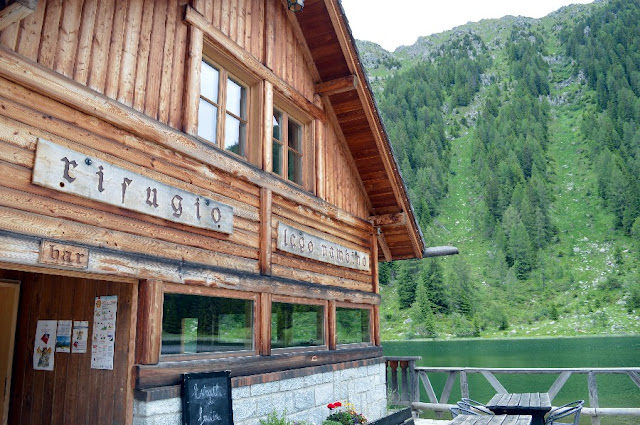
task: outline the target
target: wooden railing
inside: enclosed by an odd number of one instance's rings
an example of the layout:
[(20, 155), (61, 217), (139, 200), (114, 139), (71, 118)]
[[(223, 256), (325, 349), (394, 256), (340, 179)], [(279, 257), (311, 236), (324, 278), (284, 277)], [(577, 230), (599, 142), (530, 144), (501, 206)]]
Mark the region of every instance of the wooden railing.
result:
[[(435, 411), (438, 417), (455, 405), (449, 399), (455, 383), (459, 381), (461, 397), (473, 398), (469, 391), (468, 374), (481, 374), (494, 389), (498, 393), (509, 393), (496, 376), (502, 374), (531, 375), (541, 375), (545, 374), (558, 375), (554, 382), (547, 391), (552, 402), (569, 378), (575, 374), (587, 375), (588, 395), (588, 407), (583, 408), (582, 415), (591, 417), (591, 425), (600, 425), (600, 417), (605, 416), (640, 416), (640, 407), (609, 408), (600, 406), (598, 394), (596, 375), (611, 374), (627, 375), (640, 389), (640, 367), (630, 368), (486, 368), (464, 367), (419, 367), (415, 364), (422, 357), (385, 357), (387, 368), (387, 389), (391, 404), (410, 406), (417, 410), (428, 410)], [(448, 374), (442, 393), (438, 399), (428, 375), (437, 373)], [(420, 401), (420, 382), (424, 388), (429, 399), (427, 403)]]

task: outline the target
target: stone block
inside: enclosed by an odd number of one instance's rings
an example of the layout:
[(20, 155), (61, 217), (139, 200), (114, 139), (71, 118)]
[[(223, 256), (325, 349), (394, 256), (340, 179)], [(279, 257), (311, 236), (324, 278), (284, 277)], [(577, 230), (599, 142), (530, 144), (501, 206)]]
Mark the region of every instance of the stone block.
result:
[(309, 409), (316, 406), (315, 403), (315, 392), (313, 388), (308, 388), (299, 390), (293, 392), (293, 395), (295, 412), (298, 412)]
[(134, 417), (133, 424), (136, 425), (181, 425), (182, 417), (182, 413), (176, 414), (159, 415), (150, 417)]
[(312, 374), (314, 375), (305, 376), (304, 379), (304, 386), (306, 387), (318, 385), (323, 383), (323, 375), (321, 374)]
[(266, 416), (271, 413), (275, 411), (282, 411), (283, 409), (278, 410), (276, 405), (274, 402), (274, 398), (277, 398), (277, 395), (268, 395), (255, 398), (256, 407), (255, 416)]
[(332, 401), (341, 401), (343, 402), (349, 399), (349, 391), (348, 384), (341, 382), (339, 383), (335, 383), (334, 386), (334, 400)]
[(157, 415), (181, 413), (182, 409), (182, 402), (181, 398), (174, 398), (147, 402), (138, 401), (133, 405), (137, 415), (141, 417), (148, 417)]
[(244, 387), (240, 387), (232, 388), (232, 400), (236, 400), (249, 397), (251, 396), (251, 387), (249, 386), (242, 386)]
[(315, 405), (318, 406), (325, 405), (336, 401), (334, 398), (334, 390), (333, 392), (334, 387), (332, 383), (318, 385), (314, 387), (315, 395)]
[(254, 398), (246, 398), (233, 403), (233, 413), (234, 421), (241, 421), (249, 419), (255, 417), (256, 405)]
[(304, 377), (299, 377), (295, 378), (283, 380), (279, 382), (280, 386), (280, 391), (288, 391), (300, 389), (304, 387), (305, 387), (305, 381)]
[(336, 381), (335, 380), (335, 372), (331, 371), (329, 372), (325, 372), (321, 374), (322, 383), (327, 383)]
[(339, 375), (338, 380), (342, 382), (347, 381), (349, 381), (355, 379), (360, 376), (362, 368), (349, 368), (351, 369), (346, 369), (339, 371), (338, 372)]
[(277, 393), (280, 389), (280, 382), (276, 381), (272, 381), (274, 382), (263, 383), (252, 385), (250, 391), (251, 397), (263, 395)]

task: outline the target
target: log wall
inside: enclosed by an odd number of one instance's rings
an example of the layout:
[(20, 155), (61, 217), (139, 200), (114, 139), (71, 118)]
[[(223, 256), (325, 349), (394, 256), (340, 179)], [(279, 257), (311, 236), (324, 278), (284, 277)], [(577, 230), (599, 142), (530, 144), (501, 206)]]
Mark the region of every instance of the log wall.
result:
[[(40, 0), (34, 13), (0, 32), (0, 45), (16, 52), (24, 57), (126, 105), (150, 117), (179, 130), (185, 125), (185, 86), (189, 39), (188, 25), (182, 21), (187, 0)], [(308, 101), (313, 103), (315, 67), (309, 64), (308, 47), (299, 41), (299, 29), (281, 0), (248, 1), (244, 0), (193, 0), (190, 5), (241, 49), (245, 50)], [(327, 173), (322, 176), (328, 189), (323, 199), (359, 217), (367, 218), (366, 196), (358, 183), (352, 158), (331, 126), (327, 127), (325, 156)]]

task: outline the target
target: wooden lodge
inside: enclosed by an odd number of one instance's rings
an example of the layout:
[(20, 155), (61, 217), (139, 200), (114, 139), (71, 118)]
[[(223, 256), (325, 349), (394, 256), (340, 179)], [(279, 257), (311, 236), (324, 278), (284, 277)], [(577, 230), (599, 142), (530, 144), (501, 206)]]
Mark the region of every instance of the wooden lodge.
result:
[[(194, 385), (195, 398), (213, 399), (218, 389), (228, 389), (235, 424), (255, 424), (275, 409), (318, 424), (329, 414), (326, 403), (348, 399), (372, 421), (386, 414), (385, 368), (379, 339), (377, 262), (422, 257), (426, 249), (339, 0), (306, 0), (303, 11), (290, 11), (286, 0), (0, 0), (0, 318), (0, 382), (6, 382), (0, 407), (1, 424), (180, 424), (189, 404), (184, 383), (188, 377), (223, 378), (214, 392)], [(217, 413), (210, 413), (198, 423), (213, 423)]]

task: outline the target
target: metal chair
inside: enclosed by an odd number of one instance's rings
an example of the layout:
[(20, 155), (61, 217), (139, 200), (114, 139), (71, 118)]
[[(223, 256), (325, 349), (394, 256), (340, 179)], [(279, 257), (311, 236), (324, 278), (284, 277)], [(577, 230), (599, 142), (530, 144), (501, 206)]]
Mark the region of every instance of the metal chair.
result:
[(481, 403), (471, 399), (467, 398), (463, 398), (456, 404), (460, 407), (471, 411), (477, 414), (482, 415), (494, 415), (494, 413), (485, 405)]
[(450, 408), (450, 412), (451, 412), (453, 418), (454, 418), (460, 415), (479, 415), (479, 414), (464, 407), (458, 406), (459, 407), (454, 407)]
[(578, 425), (579, 423), (581, 410), (584, 404), (584, 400), (577, 400), (572, 402), (571, 402), (553, 409), (549, 412), (545, 420), (545, 425), (551, 425), (559, 419), (575, 414), (573, 425)]

